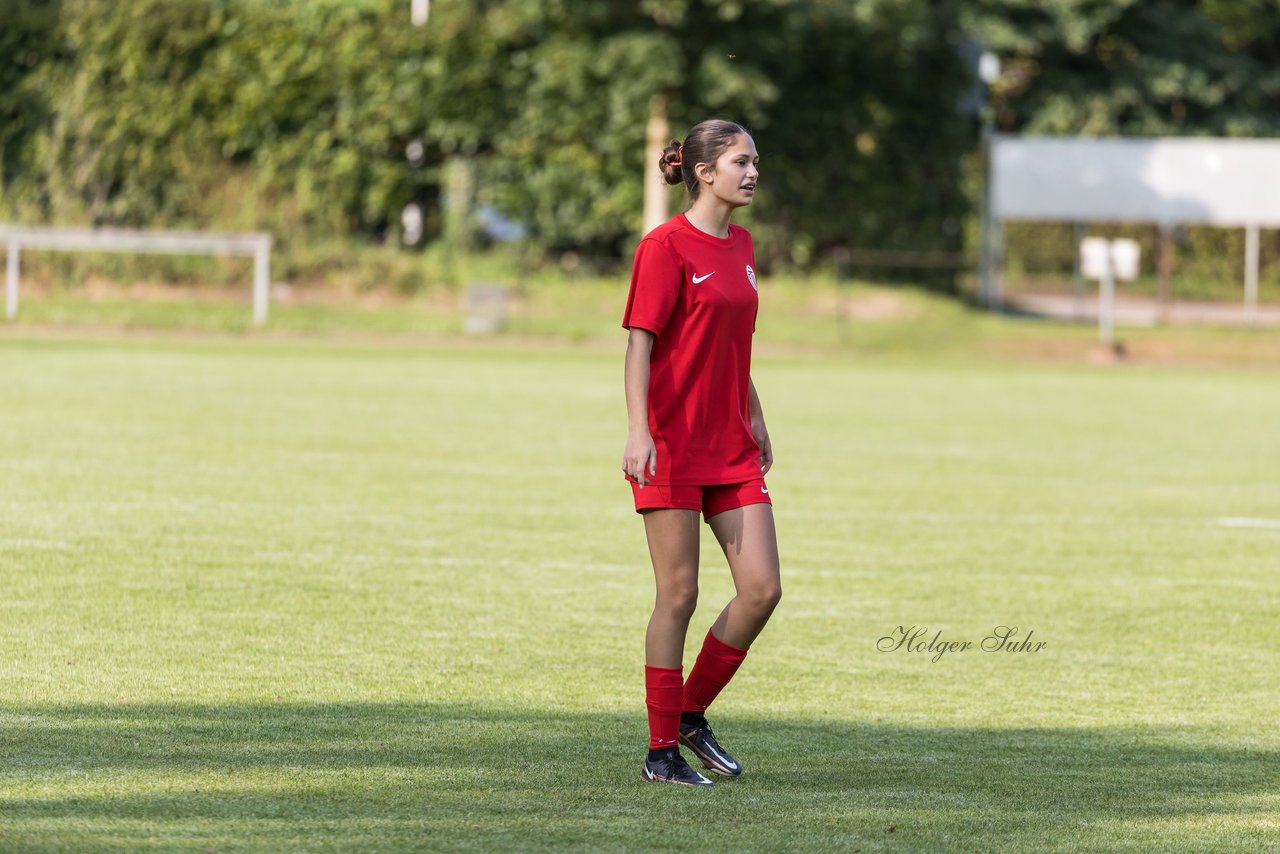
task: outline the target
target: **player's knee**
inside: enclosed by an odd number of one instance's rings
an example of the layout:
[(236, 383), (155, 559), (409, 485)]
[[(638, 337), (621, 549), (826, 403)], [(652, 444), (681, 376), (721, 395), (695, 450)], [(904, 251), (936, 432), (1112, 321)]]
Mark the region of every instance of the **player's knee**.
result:
[(754, 586), (749, 595), (749, 604), (753, 611), (766, 615), (772, 612), (780, 601), (782, 594), (780, 582), (775, 581)]
[(696, 584), (675, 585), (662, 592), (658, 599), (658, 607), (674, 617), (687, 620), (691, 618), (696, 609), (698, 594), (698, 588)]

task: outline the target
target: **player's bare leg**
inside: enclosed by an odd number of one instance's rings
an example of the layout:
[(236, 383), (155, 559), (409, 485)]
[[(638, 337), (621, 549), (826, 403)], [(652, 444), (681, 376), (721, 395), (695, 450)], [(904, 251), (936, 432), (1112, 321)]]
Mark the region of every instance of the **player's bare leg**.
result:
[(691, 617), (696, 607), (700, 533), (698, 512), (684, 509), (655, 509), (644, 512), (646, 531), (656, 582), (656, 599), (646, 636), (646, 698), (650, 719), (650, 749), (642, 770), (644, 780), (696, 786), (712, 786), (712, 781), (689, 766), (678, 749), (679, 720), (683, 704), (682, 660), (684, 643)]
[(709, 523), (727, 558), (734, 583), (736, 594), (719, 615), (712, 628), (713, 634), (725, 643), (746, 650), (761, 632), (781, 598), (780, 563), (772, 505), (760, 502), (720, 513), (710, 519)]
[(728, 560), (735, 585), (736, 595), (720, 614), (704, 641), (694, 667), (685, 683), (684, 700), (685, 708), (681, 716), (679, 742), (693, 752), (705, 767), (725, 776), (735, 777), (743, 773), (743, 767), (719, 742), (706, 719), (705, 711), (731, 679), (746, 657), (749, 647), (762, 630), (780, 599), (781, 593), (778, 551), (771, 504), (751, 504), (717, 514), (708, 520)]
[(680, 667), (689, 623), (697, 604), (700, 536), (698, 511), (682, 509), (656, 509), (643, 512), (649, 549), (655, 574), (656, 588), (655, 608), (649, 622), (645, 642), (647, 664), (662, 667)]

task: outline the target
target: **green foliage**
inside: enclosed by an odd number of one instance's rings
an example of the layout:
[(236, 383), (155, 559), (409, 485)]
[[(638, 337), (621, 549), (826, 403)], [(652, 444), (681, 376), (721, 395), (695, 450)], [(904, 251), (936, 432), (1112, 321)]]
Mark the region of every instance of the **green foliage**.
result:
[[(588, 246), (605, 253), (626, 253), (640, 227), (641, 173), (655, 165), (643, 162), (644, 128), (653, 95), (667, 99), (674, 137), (710, 114), (735, 118), (750, 126), (762, 154), (763, 191), (751, 215), (765, 259), (808, 262), (816, 249), (839, 244), (957, 247), (966, 203), (959, 189), (960, 154), (973, 142), (970, 127), (954, 108), (967, 81), (950, 37), (956, 26), (954, 5), (920, 2), (851, 4), (778, 0), (747, 3), (652, 0), (637, 7), (591, 6), (587, 15), (580, 4), (547, 4), (541, 17), (524, 19), (524, 30), (508, 30), (510, 69), (502, 78), (512, 118), (495, 135), (495, 147), (485, 166), (492, 198), (511, 215), (529, 221), (545, 245)], [(504, 3), (489, 14), (513, 19)]]
[(1052, 4), (1030, 0), (968, 0), (966, 24), (1005, 60), (1005, 70), (994, 91), (997, 121), (1001, 130), (1032, 133), (1081, 134), (1275, 136), (1280, 130), (1280, 3), (1275, 0), (1069, 0)]
[(209, 68), (205, 86), (216, 103), (214, 135), (223, 157), (253, 164), (267, 185), (291, 199), (303, 227), (325, 233), (382, 232), (411, 193), (403, 151), (421, 125), (421, 110), (413, 107), (422, 66), (415, 49), (393, 17), (397, 10), (387, 3), (332, 3), (275, 4), (253, 13), (247, 5), (224, 23), (225, 45)]
[[(420, 96), (423, 46), (401, 24), (402, 13), (394, 3), (301, 2), (260, 4), (231, 0), (215, 4), (193, 0), (67, 0), (58, 26), (65, 52), (47, 60), (42, 70), (52, 82), (47, 98), (49, 117), (25, 178), (10, 203), (29, 203), (50, 220), (116, 224), (179, 223), (270, 228), (284, 236), (299, 228), (325, 234), (378, 233), (414, 191), (414, 177), (404, 165), (404, 145), (421, 132), (425, 107)], [(247, 172), (252, 178), (241, 190), (257, 201), (247, 222), (218, 208), (221, 187)], [(417, 173), (430, 180), (430, 165)]]
[(56, 95), (50, 123), (37, 149), (36, 169), (28, 185), (34, 199), (50, 217), (86, 219), (93, 223), (138, 224), (177, 217), (195, 201), (199, 183), (182, 179), (193, 174), (210, 151), (205, 138), (206, 115), (200, 87), (194, 83), (209, 52), (216, 46), (211, 7), (207, 3), (142, 0), (122, 4), (104, 0), (67, 0), (60, 30), (64, 59), (46, 64)]
[[(379, 242), (398, 232), (400, 210), (412, 200), (424, 210), (427, 239), (456, 233), (441, 208), (448, 175), (463, 176), (450, 210), (488, 203), (529, 227), (533, 247), (625, 258), (640, 227), (645, 123), (655, 96), (665, 101), (675, 137), (711, 114), (735, 118), (751, 128), (762, 156), (762, 193), (743, 217), (755, 231), (762, 263), (812, 265), (832, 246), (962, 250), (974, 192), (975, 123), (956, 108), (973, 82), (958, 50), (966, 32), (977, 35), (1006, 61), (992, 99), (999, 128), (1015, 132), (1263, 135), (1280, 133), (1280, 3), (1275, 0), (1062, 0), (642, 0), (636, 3), (506, 0), (434, 3), (428, 27), (413, 28), (401, 0), (71, 0), (38, 4), (0, 0), (0, 213), (24, 221), (272, 230), (287, 253), (291, 243), (356, 237)], [(422, 153), (413, 164), (405, 158), (411, 144)]]
[(36, 134), (50, 119), (51, 99), (44, 80), (35, 72), (55, 53), (57, 45), (55, 34), (61, 4), (53, 2), (34, 4), (21, 0), (0, 0), (0, 192), (4, 192), (11, 181), (31, 158), (28, 148)]
[[(960, 182), (961, 155), (973, 144), (973, 128), (956, 107), (969, 81), (953, 43), (956, 25), (954, 4), (922, 2), (863, 4), (859, 14), (838, 3), (796, 6), (789, 26), (769, 30), (762, 52), (768, 59), (762, 70), (783, 95), (768, 109), (758, 141), (769, 160), (759, 218), (786, 228), (775, 243), (790, 239), (793, 247), (844, 245), (925, 249), (960, 249), (960, 221), (967, 209)], [(805, 261), (794, 251), (790, 260)]]
[[(383, 236), (411, 199), (428, 209), (428, 233), (439, 233), (440, 167), (448, 157), (468, 157), (477, 170), (479, 199), (530, 225), (536, 244), (606, 255), (625, 254), (639, 227), (644, 129), (653, 95), (668, 99), (675, 135), (711, 113), (736, 117), (759, 134), (770, 188), (756, 217), (774, 257), (790, 257), (790, 247), (911, 240), (964, 212), (955, 186), (955, 151), (966, 144), (953, 108), (955, 75), (956, 58), (944, 36), (954, 22), (925, 2), (859, 4), (790, 1), (656, 0), (636, 5), (574, 2), (438, 4), (426, 29), (410, 28), (402, 3), (200, 1), (196, 0), (69, 0), (55, 18), (60, 53), (34, 55), (49, 82), (41, 110), (9, 105), (41, 126), (37, 145), (7, 203), (50, 221), (270, 228), (286, 240), (297, 234)], [(422, 163), (407, 165), (404, 149), (415, 140), (423, 144)], [(910, 205), (883, 204), (889, 196), (920, 200)], [(39, 42), (34, 23), (22, 41)], [(859, 133), (865, 154), (850, 153)], [(10, 77), (30, 77), (12, 63)]]

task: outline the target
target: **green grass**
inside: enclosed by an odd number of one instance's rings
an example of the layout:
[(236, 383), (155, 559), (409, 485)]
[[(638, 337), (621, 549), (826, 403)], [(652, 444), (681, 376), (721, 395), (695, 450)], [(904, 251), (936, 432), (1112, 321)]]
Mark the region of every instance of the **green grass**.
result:
[[(65, 340), (21, 331), (0, 339), (0, 850), (591, 850), (1134, 851), (1275, 850), (1280, 834), (1280, 737), (1275, 732), (1279, 529), (1223, 526), (1221, 517), (1280, 518), (1280, 398), (1268, 373), (772, 355), (758, 358), (753, 372), (770, 424), (778, 463), (769, 477), (783, 558), (784, 600), (738, 676), (711, 710), (717, 732), (748, 770), (706, 792), (644, 784), (643, 632), (653, 594), (643, 530), (618, 466), (625, 422), (621, 383), (621, 329), (612, 350), (371, 346), (322, 340)], [(1038, 654), (877, 652), (876, 640), (905, 624), (976, 642), (1000, 624), (1031, 630), (1049, 645)], [(724, 560), (704, 527), (701, 597), (686, 657), (732, 591)]]
[[(140, 334), (206, 338), (216, 336), (263, 340), (302, 338), (318, 342), (339, 340), (441, 346), (463, 340), (463, 291), (436, 285), (411, 298), (379, 293), (348, 297), (303, 290), (273, 302), (267, 328), (253, 329), (247, 289), (229, 290), (153, 286), (126, 289), (98, 286), (91, 290), (33, 289), (23, 297), (18, 322), (0, 325), (0, 335), (35, 331), (62, 336)], [(871, 357), (907, 361), (1086, 362), (1098, 339), (1095, 325), (1029, 320), (975, 310), (956, 300), (914, 288), (836, 283), (818, 276), (805, 279), (772, 278), (763, 285), (755, 343), (757, 353)], [(619, 277), (568, 279), (548, 274), (530, 277), (512, 296), (505, 338), (498, 345), (548, 343), (610, 351), (618, 343), (627, 282)], [(1121, 328), (1117, 331), (1135, 364), (1271, 368), (1280, 363), (1280, 335), (1266, 327), (1207, 328), (1203, 327)]]

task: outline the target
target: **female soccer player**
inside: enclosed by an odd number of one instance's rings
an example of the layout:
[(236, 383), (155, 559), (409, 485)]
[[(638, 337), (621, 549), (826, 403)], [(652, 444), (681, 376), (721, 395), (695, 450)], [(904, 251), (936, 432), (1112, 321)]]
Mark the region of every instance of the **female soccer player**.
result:
[[(740, 775), (742, 766), (717, 742), (703, 713), (735, 673), (781, 597), (780, 570), (771, 500), (764, 478), (774, 461), (761, 405), (750, 376), (750, 358), (758, 301), (752, 242), (747, 230), (729, 223), (733, 210), (750, 204), (758, 181), (758, 158), (752, 138), (740, 125), (713, 119), (692, 127), (684, 143), (673, 141), (659, 163), (668, 184), (684, 183), (691, 200), (689, 209), (646, 235), (637, 249), (622, 326), (629, 330), (624, 376), (629, 425), (622, 470), (631, 483), (636, 510), (643, 515), (656, 582), (656, 604), (647, 628), (645, 677), (651, 748), (642, 769), (644, 780), (711, 786), (712, 780), (688, 766), (677, 745), (686, 745), (705, 768), (726, 776)], [(711, 626), (687, 681), (683, 680), (683, 649), (697, 597), (700, 511), (726, 554), (736, 593)]]

